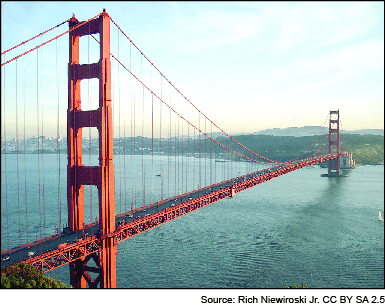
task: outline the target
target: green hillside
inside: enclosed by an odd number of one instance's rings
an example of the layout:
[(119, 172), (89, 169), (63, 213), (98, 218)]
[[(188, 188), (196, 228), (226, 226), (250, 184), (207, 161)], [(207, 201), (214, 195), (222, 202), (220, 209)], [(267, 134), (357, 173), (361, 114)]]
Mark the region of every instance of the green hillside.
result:
[(344, 142), (341, 146), (341, 150), (345, 150), (344, 143), (346, 143), (348, 148), (352, 153), (353, 157), (356, 161), (356, 165), (375, 165), (384, 163), (384, 136), (372, 135), (347, 134), (341, 137), (341, 142)]
[[(292, 160), (307, 151), (311, 144), (315, 143), (307, 153), (301, 157), (304, 158), (313, 155), (327, 138), (327, 135), (320, 135), (316, 141), (316, 136), (293, 137), (287, 136), (282, 137), (263, 135), (240, 135), (233, 137), (238, 141), (253, 151), (263, 156), (275, 161), (282, 162)], [(341, 136), (341, 151), (351, 151), (357, 165), (375, 165), (384, 163), (384, 136), (372, 135), (345, 134)], [(327, 153), (328, 147), (326, 143), (318, 153)], [(242, 153), (250, 157), (246, 150), (240, 149)]]
[[(173, 156), (187, 155), (199, 158), (228, 159), (239, 160), (246, 159), (230, 153), (224, 146), (254, 160), (262, 160), (241, 146), (232, 141), (226, 136), (211, 136), (224, 145), (217, 144), (203, 135), (190, 135), (189, 136), (165, 138), (136, 137), (114, 138), (113, 145), (113, 151), (114, 155), (124, 154), (129, 155), (147, 155), (152, 154), (156, 155)], [(299, 137), (291, 136), (277, 136), (257, 134), (248, 134), (246, 135), (234, 135), (233, 138), (252, 151), (271, 160), (283, 162), (292, 160), (300, 156), (306, 158), (314, 154), (327, 139), (328, 135), (324, 134), (319, 136), (311, 135)], [(358, 165), (375, 165), (384, 163), (384, 136), (369, 134), (349, 134), (341, 135), (341, 151), (349, 151), (353, 153), (353, 157)], [(18, 153), (23, 153), (25, 148), (25, 153), (37, 153), (37, 148), (36, 140), (27, 139), (25, 144), (19, 144)], [(99, 154), (99, 140), (95, 138), (90, 140), (83, 139), (83, 147), (92, 154)], [(44, 143), (44, 153), (56, 153), (58, 147), (57, 140), (45, 138)], [(14, 140), (1, 141), (2, 152), (9, 154), (17, 152)], [(66, 153), (66, 143), (64, 139), (59, 147), (61, 153)], [(322, 148), (320, 153), (327, 153), (328, 147), (327, 142)]]

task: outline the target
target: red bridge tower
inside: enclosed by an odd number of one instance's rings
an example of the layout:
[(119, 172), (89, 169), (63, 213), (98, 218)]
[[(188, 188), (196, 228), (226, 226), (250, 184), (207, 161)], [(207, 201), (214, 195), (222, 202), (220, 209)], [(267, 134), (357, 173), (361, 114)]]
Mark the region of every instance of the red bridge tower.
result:
[[(108, 235), (115, 230), (115, 209), (112, 120), (111, 93), (110, 31), (110, 16), (104, 11), (99, 17), (78, 27), (69, 33), (68, 95), (67, 128), (68, 161), (67, 172), (68, 225), (71, 231), (76, 231), (84, 228), (84, 185), (97, 185), (99, 204), (99, 234), (101, 238), (102, 249), (100, 252), (76, 261), (70, 264), (71, 285), (76, 288), (95, 287), (99, 284), (100, 288), (116, 288), (116, 263), (117, 243)], [(83, 166), (82, 161), (82, 127), (97, 127), (99, 137), (99, 166)], [(97, 63), (89, 64), (79, 64), (79, 37), (90, 34), (100, 33), (100, 59)], [(82, 79), (99, 78), (99, 106), (97, 110), (82, 111), (81, 106), (80, 83)], [(70, 29), (82, 23), (73, 16), (69, 23)], [(88, 267), (87, 262), (92, 258), (95, 262), (97, 267)], [(98, 277), (93, 281), (87, 271), (97, 273)]]
[(337, 159), (329, 160), (328, 171), (328, 176), (339, 176), (340, 174), (340, 144), (339, 121), (339, 110), (335, 111), (330, 111), (329, 130), (329, 144), (328, 153), (330, 154), (335, 153), (339, 154)]
[(329, 138), (328, 136), (329, 141), (328, 154), (338, 154), (337, 158), (328, 161), (328, 174), (322, 174), (321, 177), (339, 177), (341, 176), (346, 177), (346, 175), (340, 175), (340, 159), (341, 155), (340, 148), (340, 141), (339, 118), (339, 110), (335, 111), (330, 111), (329, 128)]

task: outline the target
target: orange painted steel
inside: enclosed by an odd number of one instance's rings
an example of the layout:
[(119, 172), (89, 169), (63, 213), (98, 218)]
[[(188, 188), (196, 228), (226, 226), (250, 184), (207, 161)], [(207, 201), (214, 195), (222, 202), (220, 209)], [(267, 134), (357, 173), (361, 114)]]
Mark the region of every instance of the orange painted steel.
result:
[(96, 253), (101, 250), (101, 243), (99, 239), (95, 236), (93, 236), (65, 246), (64, 248), (59, 248), (55, 250), (46, 252), (38, 256), (32, 257), (22, 262), (35, 266), (39, 270), (44, 273), (52, 270), (59, 267), (76, 261), (80, 259), (84, 259), (85, 257)]
[[(117, 246), (113, 239), (103, 236), (115, 231), (115, 202), (114, 179), (113, 152), (112, 112), (111, 99), (111, 72), (110, 49), (110, 16), (104, 11), (100, 16), (78, 27), (79, 21), (73, 16), (69, 22), (69, 27), (75, 29), (69, 32), (68, 100), (67, 123), (67, 139), (68, 155), (67, 178), (68, 222), (70, 231), (76, 231), (84, 228), (84, 185), (96, 185), (98, 189), (99, 207), (99, 232), (104, 239), (101, 240), (101, 249), (97, 256), (87, 257), (83, 256), (70, 264), (71, 286), (81, 288), (88, 286), (93, 287), (99, 283), (101, 288), (116, 288), (116, 260)], [(82, 162), (82, 127), (97, 127), (99, 134), (99, 166), (84, 166)], [(79, 37), (90, 34), (100, 33), (100, 58), (98, 63), (80, 65), (79, 58)], [(82, 79), (99, 78), (99, 106), (97, 110), (82, 111), (81, 106), (80, 83)], [(90, 270), (100, 272), (97, 281), (92, 281), (87, 271), (91, 268), (86, 264), (91, 258), (95, 261), (98, 268)]]

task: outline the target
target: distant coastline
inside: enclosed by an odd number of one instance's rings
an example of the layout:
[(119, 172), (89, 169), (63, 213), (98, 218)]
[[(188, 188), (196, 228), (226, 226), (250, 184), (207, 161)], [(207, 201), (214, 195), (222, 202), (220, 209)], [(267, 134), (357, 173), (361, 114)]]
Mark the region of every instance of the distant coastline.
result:
[[(327, 129), (315, 126), (310, 127), (278, 129), (270, 129), (251, 134), (238, 134), (232, 135), (236, 140), (254, 152), (271, 160), (279, 162), (289, 161), (299, 156), (305, 158), (314, 154), (322, 144), (327, 137)], [(181, 155), (200, 158), (204, 149), (208, 150), (206, 157), (220, 161), (229, 159), (240, 161), (247, 160), (235, 155), (230, 157), (224, 148), (205, 137), (197, 138), (182, 136), (175, 138), (152, 138), (137, 136), (138, 137), (114, 138), (114, 155), (148, 155), (177, 156)], [(365, 129), (341, 134), (341, 151), (351, 151), (357, 165), (380, 165), (384, 163), (384, 129)], [(1, 140), (1, 152), (9, 154), (23, 153), (30, 154), (42, 153), (46, 154), (67, 153), (67, 140), (64, 136), (58, 139), (42, 136), (38, 138), (18, 139)], [(83, 138), (83, 154), (98, 154), (99, 150), (98, 138)], [(231, 148), (243, 155), (258, 161), (262, 159), (251, 154), (241, 146)], [(228, 137), (218, 133), (213, 133), (212, 137), (222, 144), (228, 144)], [(318, 154), (327, 153), (327, 146), (323, 146)]]
[[(279, 128), (267, 129), (252, 133), (252, 134), (259, 135), (285, 136), (293, 136), (297, 137), (306, 136), (317, 135), (321, 132), (323, 134), (328, 133), (328, 127), (314, 126), (305, 126), (303, 127), (297, 127)], [(370, 135), (379, 135), (384, 136), (384, 129), (363, 129), (359, 130), (351, 131), (348, 130), (340, 131), (341, 134), (347, 134)]]

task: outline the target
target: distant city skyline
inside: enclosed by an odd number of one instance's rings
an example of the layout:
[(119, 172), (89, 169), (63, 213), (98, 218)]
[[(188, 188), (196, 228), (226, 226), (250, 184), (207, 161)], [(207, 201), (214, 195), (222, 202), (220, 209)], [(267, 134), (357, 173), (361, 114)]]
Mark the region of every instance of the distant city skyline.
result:
[[(110, 2), (22, 2), (2, 1), (1, 6), (2, 24), (1, 28), (2, 52), (75, 15), (82, 22), (100, 13), (104, 8), (111, 17), (166, 77), (200, 110), (211, 120), (229, 134), (258, 132), (265, 129), (324, 125), (330, 110), (339, 109), (343, 130), (384, 129), (384, 2)], [(24, 134), (24, 104), (26, 136), (39, 135), (54, 136), (66, 134), (68, 35), (26, 56), (2, 67), (2, 134), (9, 138)], [(112, 60), (115, 84), (113, 97), (114, 117), (114, 135), (130, 136), (131, 119), (128, 115), (132, 96), (136, 101), (136, 135), (140, 135), (142, 117), (147, 118), (143, 130), (144, 137), (152, 133), (148, 118), (150, 96), (139, 86), (128, 89), (129, 75)], [(165, 82), (161, 83), (157, 71), (151, 71), (139, 53), (132, 47), (133, 72), (160, 97), (178, 107), (183, 117), (193, 108)], [(118, 39), (116, 26), (111, 24), (111, 50), (127, 63), (131, 63), (131, 48), (121, 33)], [(97, 105), (96, 82), (83, 81), (82, 97), (83, 105), (92, 109)], [(19, 48), (23, 52), (69, 29), (67, 24), (38, 39), (37, 44)], [(86, 45), (97, 44), (85, 38), (80, 42), (84, 48), (81, 52), (84, 61), (95, 62), (95, 52), (87, 53)], [(2, 63), (13, 57), (13, 52), (2, 56)], [(143, 95), (147, 102), (146, 110), (139, 105)], [(89, 136), (88, 129), (84, 129), (83, 136)], [(14, 117), (18, 111), (18, 124)], [(59, 124), (56, 117), (59, 111), (60, 117)], [(122, 81), (116, 82), (119, 75)]]
[[(310, 126), (305, 126), (303, 127), (298, 127), (276, 128), (265, 129), (249, 133), (236, 133), (233, 135), (252, 134), (268, 134), (271, 132), (277, 132), (271, 135), (286, 135), (285, 130), (295, 129), (299, 130), (308, 128)], [(384, 129), (361, 129), (357, 130), (341, 130), (341, 134), (348, 133), (352, 133), (365, 134), (384, 135)], [(318, 130), (313, 133), (309, 134), (305, 131), (306, 135), (318, 135), (321, 131), (321, 134), (328, 134), (328, 127), (316, 127)], [(18, 140), (22, 141), (25, 139), (37, 139), (37, 135), (26, 135), (26, 136), (19, 134)], [(44, 137), (44, 138), (52, 140), (57, 140), (57, 135), (49, 136), (43, 136), (39, 135), (40, 138)], [(7, 134), (7, 141), (15, 140), (15, 136), (12, 134)], [(59, 140), (67, 139), (67, 135), (59, 135)], [(84, 140), (88, 140), (90, 135), (86, 134), (86, 135), (81, 138)], [(213, 138), (223, 134), (218, 132), (219, 133), (213, 133)], [(181, 135), (180, 138), (184, 138), (188, 135)], [(92, 136), (91, 139), (97, 139), (97, 136)], [(5, 139), (2, 135), (1, 141), (5, 141)], [(120, 136), (114, 136), (114, 139), (118, 139)], [(290, 134), (293, 136), (302, 136), (300, 135)], [(134, 137), (142, 137), (141, 135), (137, 135)], [(130, 138), (132, 136), (126, 136), (126, 138)], [(168, 139), (167, 135), (164, 139)], [(175, 139), (175, 136), (170, 137)], [(159, 136), (154, 138), (159, 139)], [(149, 138), (148, 135), (144, 137)], [(191, 135), (189, 138), (193, 138)], [(196, 135), (195, 138), (199, 138)], [(119, 138), (123, 138), (122, 136)]]

